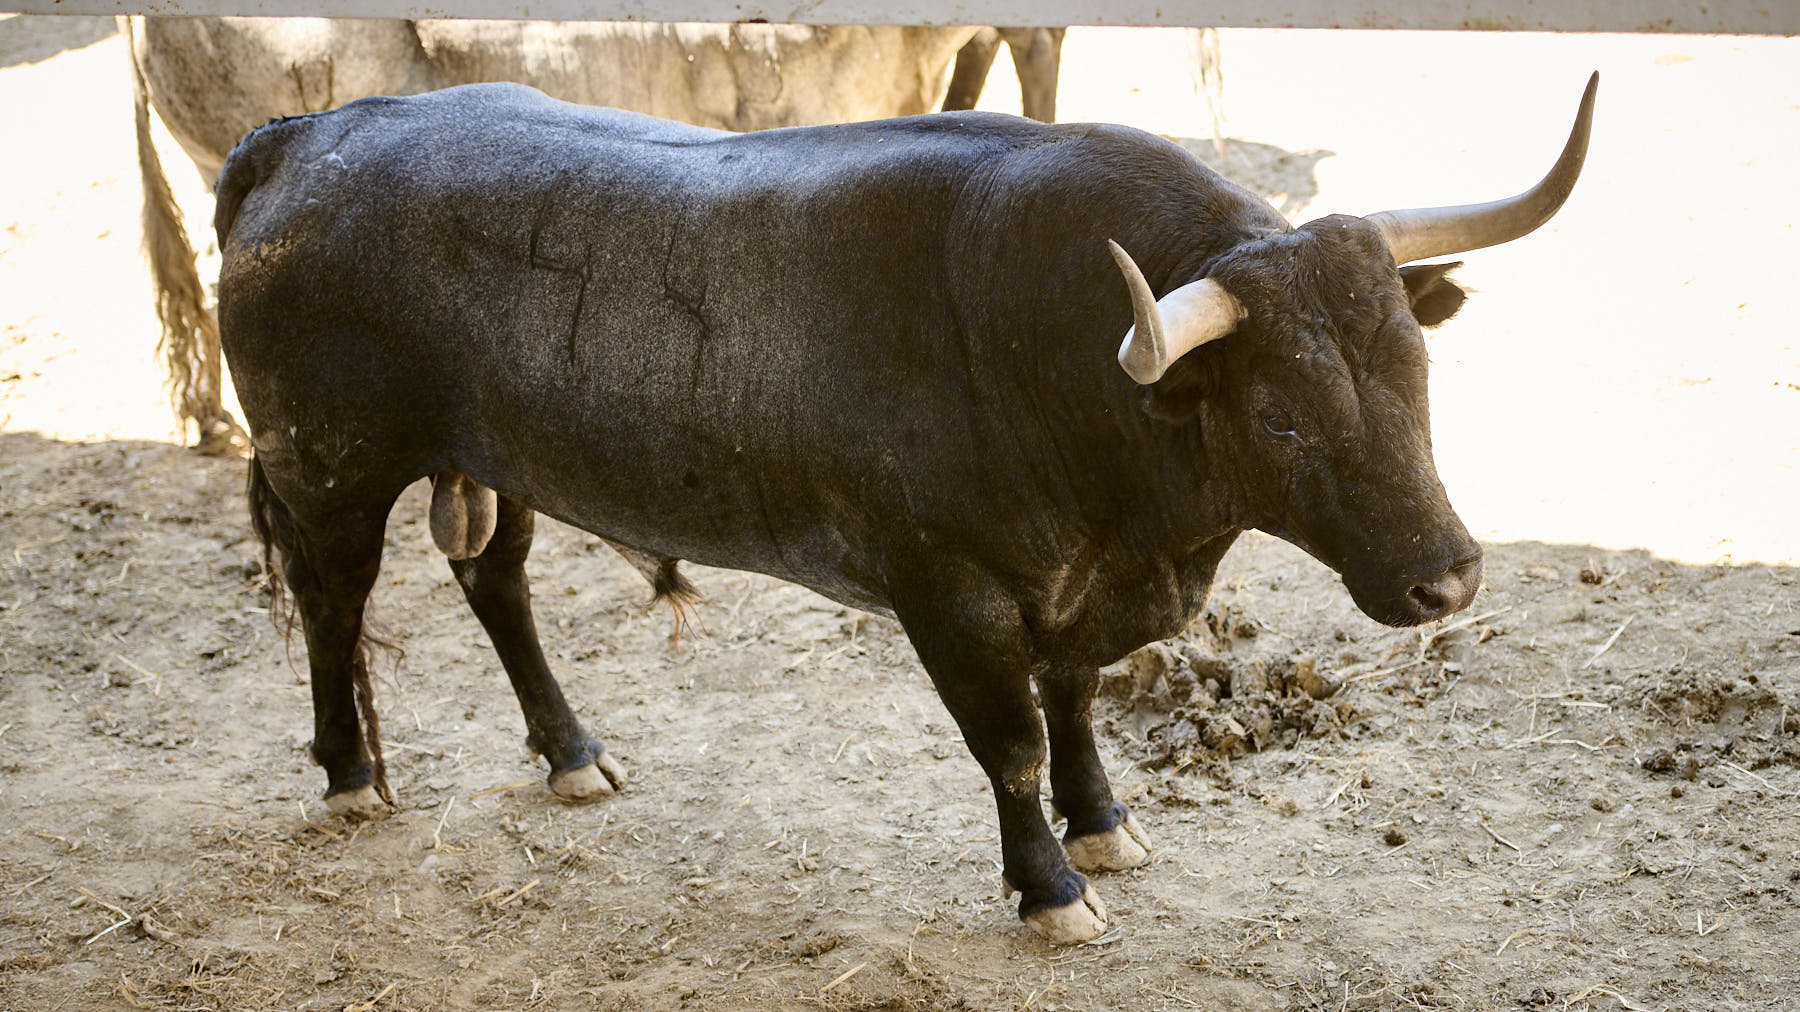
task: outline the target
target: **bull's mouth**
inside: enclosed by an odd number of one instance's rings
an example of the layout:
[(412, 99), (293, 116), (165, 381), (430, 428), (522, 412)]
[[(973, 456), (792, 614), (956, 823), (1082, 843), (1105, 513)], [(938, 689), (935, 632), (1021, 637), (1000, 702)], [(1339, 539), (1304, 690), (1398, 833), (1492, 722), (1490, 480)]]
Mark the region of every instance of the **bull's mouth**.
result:
[(1263, 526), (1265, 532), (1289, 542), (1340, 574), (1347, 589), (1360, 610), (1373, 620), (1394, 627), (1410, 627), (1440, 620), (1466, 608), (1472, 603), (1481, 585), (1483, 572), (1483, 555), (1479, 547), (1469, 540), (1466, 550), (1447, 564), (1414, 568), (1411, 575), (1398, 575), (1393, 568), (1353, 573), (1344, 565), (1324, 555), (1305, 540), (1285, 530)]

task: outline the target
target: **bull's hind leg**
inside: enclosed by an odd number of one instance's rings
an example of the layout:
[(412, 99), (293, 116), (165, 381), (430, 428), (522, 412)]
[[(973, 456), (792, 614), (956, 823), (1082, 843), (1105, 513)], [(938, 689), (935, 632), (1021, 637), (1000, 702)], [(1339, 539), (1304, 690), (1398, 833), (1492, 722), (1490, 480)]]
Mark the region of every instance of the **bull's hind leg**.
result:
[(295, 511), (278, 495), (266, 479), (261, 459), (252, 457), (249, 495), (253, 521), (266, 546), (280, 554), (283, 580), (293, 595), (307, 647), (315, 721), (311, 755), (325, 769), (328, 781), (325, 799), (332, 812), (351, 817), (374, 817), (386, 814), (393, 802), (380, 749), (380, 731), (369, 680), (368, 638), (364, 626), (365, 605), (378, 573), (385, 521), (394, 496), (377, 497), (352, 504), (338, 497), (327, 507), (309, 504), (304, 491), (296, 496), (305, 508)]
[(530, 592), (524, 565), (533, 540), (534, 513), (520, 504), (501, 495), (498, 499), (492, 534), (479, 554), (465, 559), (451, 559), (450, 566), (471, 607), (491, 639), (518, 697), (527, 727), (527, 746), (550, 761), (549, 786), (554, 793), (569, 800), (591, 800), (608, 796), (624, 784), (625, 770), (584, 728), (572, 712), (542, 653), (530, 606)]

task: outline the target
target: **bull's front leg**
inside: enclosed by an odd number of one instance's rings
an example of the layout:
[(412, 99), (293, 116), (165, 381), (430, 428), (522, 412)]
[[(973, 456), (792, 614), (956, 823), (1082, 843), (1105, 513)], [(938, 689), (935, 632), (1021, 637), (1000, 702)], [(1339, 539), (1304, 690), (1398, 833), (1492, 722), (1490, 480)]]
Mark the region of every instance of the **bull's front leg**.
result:
[(1044, 817), (1040, 793), (1046, 758), (1044, 730), (1031, 696), (1030, 677), (1036, 661), (1022, 646), (1023, 628), (984, 608), (981, 615), (947, 614), (941, 599), (925, 607), (897, 609), (909, 636), (948, 711), (956, 721), (968, 747), (990, 779), (997, 806), (1003, 856), (1003, 879), (1008, 888), (1020, 893), (1019, 915), (1029, 926), (1055, 944), (1077, 944), (1099, 936), (1108, 925), (1104, 906), (1086, 878), (1072, 868)]
[(1038, 684), (1050, 742), (1052, 805), (1068, 821), (1063, 843), (1073, 866), (1083, 872), (1094, 873), (1134, 868), (1147, 863), (1151, 846), (1147, 835), (1125, 805), (1114, 800), (1092, 733), (1092, 710), (1099, 672), (1090, 666), (1050, 665), (1039, 675)]

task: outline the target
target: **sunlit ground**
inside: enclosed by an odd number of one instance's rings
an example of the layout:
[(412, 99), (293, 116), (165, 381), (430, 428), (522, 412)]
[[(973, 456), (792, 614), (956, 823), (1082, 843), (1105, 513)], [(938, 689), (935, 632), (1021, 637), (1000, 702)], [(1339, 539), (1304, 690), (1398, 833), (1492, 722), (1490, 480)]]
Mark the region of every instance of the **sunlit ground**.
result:
[[(1679, 561), (1800, 562), (1800, 529), (1792, 521), (1800, 495), (1800, 293), (1795, 223), (1800, 216), (1800, 41), (1756, 38), (1265, 31), (1222, 32), (1225, 134), (1298, 152), (1318, 151), (1318, 196), (1294, 217), (1493, 199), (1534, 183), (1559, 150), (1588, 71), (1603, 76), (1593, 143), (1583, 182), (1553, 225), (1509, 246), (1470, 253), (1459, 277), (1475, 292), (1460, 317), (1432, 335), (1434, 427), (1440, 473), (1468, 524), (1484, 540), (1534, 539), (1647, 549)], [(116, 36), (44, 61), (0, 68), (0, 313), (0, 427), (66, 439), (175, 438), (155, 359), (149, 284), (138, 252), (137, 187), (125, 45)], [(1210, 137), (1212, 117), (1194, 86), (1185, 31), (1077, 28), (1067, 36), (1060, 117), (1111, 120), (1187, 137)], [(163, 155), (193, 224), (210, 220), (210, 202), (176, 146), (166, 142)], [(1003, 55), (983, 104), (1016, 112), (1018, 94)]]

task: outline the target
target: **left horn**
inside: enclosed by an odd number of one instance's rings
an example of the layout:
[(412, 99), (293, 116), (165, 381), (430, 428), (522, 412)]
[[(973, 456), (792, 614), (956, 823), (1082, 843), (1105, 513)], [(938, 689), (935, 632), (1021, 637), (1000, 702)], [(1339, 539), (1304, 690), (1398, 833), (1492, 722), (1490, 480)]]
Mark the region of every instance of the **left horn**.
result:
[(1481, 204), (1385, 211), (1367, 215), (1366, 220), (1375, 225), (1388, 245), (1396, 265), (1493, 246), (1524, 236), (1545, 223), (1560, 209), (1574, 187), (1585, 159), (1598, 80), (1597, 72), (1591, 76), (1582, 97), (1573, 130), (1557, 162), (1546, 177), (1528, 191), (1507, 199)]
[(1127, 283), (1133, 305), (1134, 325), (1126, 334), (1118, 353), (1118, 362), (1132, 379), (1145, 386), (1158, 380), (1176, 359), (1205, 343), (1230, 334), (1247, 314), (1239, 301), (1214, 280), (1206, 277), (1176, 289), (1158, 301), (1134, 260), (1116, 242), (1109, 240), (1109, 248)]

